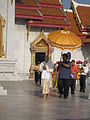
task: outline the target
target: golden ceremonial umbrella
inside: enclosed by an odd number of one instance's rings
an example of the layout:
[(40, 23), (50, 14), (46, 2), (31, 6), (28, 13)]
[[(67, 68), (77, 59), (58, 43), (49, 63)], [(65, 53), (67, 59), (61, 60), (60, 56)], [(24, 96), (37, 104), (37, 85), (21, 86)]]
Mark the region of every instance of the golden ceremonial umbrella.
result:
[(48, 35), (48, 39), (51, 44), (52, 45), (56, 47), (61, 49), (62, 50), (68, 49), (69, 50), (74, 50), (81, 47), (82, 43), (81, 39), (74, 33), (70, 31), (66, 30), (59, 30), (52, 32)]

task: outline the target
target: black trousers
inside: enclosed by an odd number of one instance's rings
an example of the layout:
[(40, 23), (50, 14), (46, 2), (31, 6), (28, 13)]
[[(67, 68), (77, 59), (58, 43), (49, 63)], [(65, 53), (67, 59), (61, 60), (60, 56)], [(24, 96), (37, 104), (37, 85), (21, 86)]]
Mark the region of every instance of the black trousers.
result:
[(38, 73), (38, 79), (41, 86), (41, 72)]
[(38, 73), (39, 72), (35, 71), (35, 81), (36, 85), (38, 81)]
[(63, 87), (64, 89), (63, 84), (63, 80), (59, 79), (58, 80), (58, 86), (59, 94), (62, 95), (63, 93)]
[(59, 81), (58, 85), (60, 86), (58, 86), (60, 95), (62, 95), (64, 92), (64, 98), (67, 98), (69, 93), (69, 79), (61, 79), (63, 80), (59, 79), (58, 83)]
[(76, 85), (76, 80), (75, 79), (71, 79), (70, 82), (71, 93), (74, 93)]
[(80, 75), (80, 89), (81, 91), (85, 91), (86, 84), (85, 83), (86, 79), (86, 75)]
[(68, 80), (64, 79), (63, 80), (64, 92), (64, 98), (67, 98), (69, 93), (69, 81), (71, 80), (67, 79)]

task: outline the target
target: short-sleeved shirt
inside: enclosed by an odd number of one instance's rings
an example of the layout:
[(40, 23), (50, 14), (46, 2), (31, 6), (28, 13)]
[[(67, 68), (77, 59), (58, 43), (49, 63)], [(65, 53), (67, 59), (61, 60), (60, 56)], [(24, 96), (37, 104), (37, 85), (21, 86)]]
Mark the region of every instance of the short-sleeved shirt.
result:
[(70, 61), (66, 61), (62, 63), (66, 64), (69, 65), (69, 68), (66, 67), (62, 64), (61, 65), (59, 78), (62, 79), (70, 79), (71, 73), (71, 65)]
[(42, 72), (44, 64), (47, 66), (48, 66), (49, 70), (49, 72), (53, 72), (53, 63), (51, 61), (45, 62), (45, 61), (41, 63), (39, 68), (39, 72), (40, 70)]
[(77, 65), (71, 65), (71, 72), (73, 76), (72, 80), (73, 79), (77, 79), (77, 75), (79, 71), (79, 69)]
[(41, 75), (42, 81), (44, 79), (48, 79), (49, 81), (49, 72), (46, 71), (48, 70), (43, 70), (42, 73), (42, 77)]

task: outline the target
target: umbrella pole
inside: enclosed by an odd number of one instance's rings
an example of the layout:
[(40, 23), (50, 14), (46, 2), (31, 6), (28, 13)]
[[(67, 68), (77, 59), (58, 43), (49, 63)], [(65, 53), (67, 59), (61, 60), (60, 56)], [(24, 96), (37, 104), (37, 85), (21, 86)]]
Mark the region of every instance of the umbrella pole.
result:
[(49, 59), (50, 61), (49, 52), (49, 45), (48, 48), (47, 55)]
[(61, 50), (61, 54), (60, 61), (62, 61), (63, 50), (62, 52)]

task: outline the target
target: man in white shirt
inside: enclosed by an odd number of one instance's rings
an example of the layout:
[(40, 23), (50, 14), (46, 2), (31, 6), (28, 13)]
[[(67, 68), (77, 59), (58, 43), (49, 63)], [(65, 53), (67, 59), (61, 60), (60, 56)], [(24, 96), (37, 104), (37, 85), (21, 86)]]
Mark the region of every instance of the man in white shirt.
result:
[(81, 71), (80, 80), (80, 92), (85, 92), (85, 89), (86, 85), (84, 84), (86, 84), (85, 80), (86, 82), (86, 78), (88, 71), (87, 61), (84, 61)]

